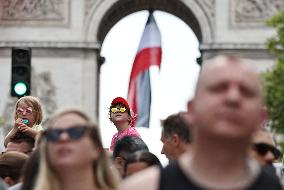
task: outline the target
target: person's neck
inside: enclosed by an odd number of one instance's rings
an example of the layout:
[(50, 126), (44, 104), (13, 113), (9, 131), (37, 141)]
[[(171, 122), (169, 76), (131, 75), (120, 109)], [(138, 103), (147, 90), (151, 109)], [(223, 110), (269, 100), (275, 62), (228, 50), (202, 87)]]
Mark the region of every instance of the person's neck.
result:
[(219, 188), (228, 187), (232, 187), (232, 184), (237, 186), (242, 184), (248, 177), (247, 155), (246, 151), (247, 151), (248, 142), (244, 142), (238, 141), (233, 142), (226, 140), (222, 141), (218, 141), (215, 139), (210, 142), (210, 138), (198, 137), (193, 144), (192, 149), (192, 156), (190, 165), (193, 177), (195, 179), (201, 179), (205, 182), (211, 186)]
[(126, 122), (120, 122), (115, 124), (115, 125), (117, 129), (118, 133), (120, 133), (124, 131), (130, 127), (128, 121)]
[(87, 168), (66, 169), (66, 168), (59, 173), (60, 179), (61, 189), (64, 190), (73, 190), (84, 189), (93, 190), (97, 189), (96, 187), (96, 183), (93, 172), (93, 168), (91, 167)]
[(186, 152), (191, 150), (191, 143), (183, 143), (181, 149), (181, 154), (185, 153)]
[(175, 155), (174, 159), (176, 160), (177, 159), (183, 154), (188, 151), (190, 151), (191, 147), (191, 144), (187, 143), (180, 143), (178, 147), (175, 148)]

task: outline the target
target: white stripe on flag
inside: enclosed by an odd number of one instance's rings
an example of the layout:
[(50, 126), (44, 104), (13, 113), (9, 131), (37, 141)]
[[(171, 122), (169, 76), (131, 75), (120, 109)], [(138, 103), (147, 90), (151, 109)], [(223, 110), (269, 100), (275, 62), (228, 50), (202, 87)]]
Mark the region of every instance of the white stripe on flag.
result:
[(136, 122), (136, 126), (143, 127), (147, 127), (149, 128), (150, 113), (151, 97), (151, 93), (150, 74), (150, 70), (146, 70), (146, 71), (140, 74), (137, 78), (137, 85), (136, 83), (137, 91), (137, 111), (139, 114), (138, 118)]
[(161, 47), (161, 41), (160, 32), (153, 16), (154, 15), (150, 15), (147, 23), (144, 30), (140, 43), (138, 50), (138, 52), (142, 50), (143, 49), (153, 47)]

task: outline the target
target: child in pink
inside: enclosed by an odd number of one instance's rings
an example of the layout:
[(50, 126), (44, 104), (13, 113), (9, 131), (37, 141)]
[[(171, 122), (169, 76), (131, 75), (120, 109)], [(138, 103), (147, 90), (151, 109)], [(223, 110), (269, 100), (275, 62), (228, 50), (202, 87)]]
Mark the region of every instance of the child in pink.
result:
[(110, 120), (116, 127), (118, 132), (113, 135), (111, 143), (110, 150), (113, 151), (116, 142), (120, 139), (125, 136), (135, 136), (140, 137), (140, 136), (137, 130), (133, 127), (132, 126), (134, 118), (134, 114), (131, 111), (130, 107), (128, 103), (124, 98), (120, 97), (116, 97), (111, 103), (111, 105), (109, 111)]

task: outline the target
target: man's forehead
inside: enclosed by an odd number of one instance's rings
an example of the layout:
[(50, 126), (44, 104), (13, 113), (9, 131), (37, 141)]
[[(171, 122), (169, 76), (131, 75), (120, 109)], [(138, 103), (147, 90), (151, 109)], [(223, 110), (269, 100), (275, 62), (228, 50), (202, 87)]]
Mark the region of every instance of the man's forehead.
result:
[(204, 63), (201, 69), (201, 74), (214, 71), (215, 70), (219, 70), (230, 69), (234, 70), (237, 69), (243, 72), (251, 73), (252, 74), (257, 76), (258, 75), (257, 73), (248, 60), (246, 60), (239, 58), (233, 57), (219, 56), (217, 57), (212, 59), (204, 62)]
[(201, 69), (198, 84), (201, 83), (211, 81), (215, 79), (219, 76), (222, 75), (226, 75), (233, 78), (233, 75), (237, 73), (241, 73), (243, 77), (244, 76), (249, 77), (253, 80), (250, 82), (259, 83), (261, 86), (260, 78), (258, 74), (252, 66), (244, 60), (239, 58), (232, 58), (224, 56), (220, 56), (211, 60), (205, 61), (204, 64)]
[(272, 135), (267, 131), (261, 130), (257, 130), (259, 131), (256, 131), (252, 138), (253, 143), (266, 143), (274, 146), (275, 145)]

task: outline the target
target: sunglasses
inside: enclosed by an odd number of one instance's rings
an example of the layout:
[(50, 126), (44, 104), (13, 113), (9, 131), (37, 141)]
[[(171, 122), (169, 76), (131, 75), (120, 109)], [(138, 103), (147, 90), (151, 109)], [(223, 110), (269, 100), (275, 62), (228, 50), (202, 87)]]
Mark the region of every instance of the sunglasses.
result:
[(256, 143), (258, 144), (254, 144), (253, 146), (257, 153), (262, 156), (265, 156), (269, 150), (272, 154), (273, 154), (276, 160), (280, 157), (282, 153), (278, 149), (271, 145), (263, 143)]
[(67, 129), (47, 129), (47, 130), (43, 132), (43, 136), (45, 137), (48, 142), (55, 142), (59, 141), (60, 137), (62, 133), (67, 133), (70, 139), (74, 140), (78, 140), (84, 136), (89, 128), (90, 127), (84, 126), (75, 126)]
[(16, 110), (16, 114), (19, 115), (23, 115), (25, 113), (27, 115), (29, 115), (33, 113), (33, 111), (32, 107), (29, 107), (25, 109), (18, 107)]
[(119, 113), (117, 112), (123, 113), (127, 110), (126, 109), (125, 107), (115, 108), (116, 107), (112, 108), (111, 107), (111, 112), (114, 113)]

